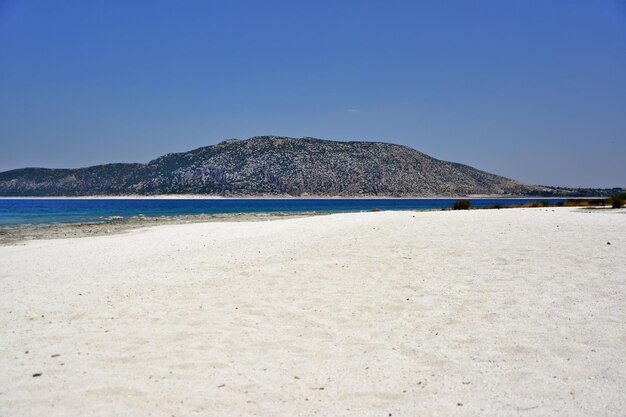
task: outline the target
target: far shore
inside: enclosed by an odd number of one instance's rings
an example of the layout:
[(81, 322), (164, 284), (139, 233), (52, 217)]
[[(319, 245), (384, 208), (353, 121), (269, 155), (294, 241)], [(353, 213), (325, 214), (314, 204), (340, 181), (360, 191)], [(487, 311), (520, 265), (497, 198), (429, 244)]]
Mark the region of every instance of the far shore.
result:
[(178, 199), (204, 199), (208, 200), (217, 199), (233, 200), (252, 199), (266, 199), (270, 200), (285, 199), (300, 199), (304, 200), (309, 199), (538, 199), (545, 200), (568, 199), (588, 199), (607, 198), (602, 196), (579, 197), (559, 196), (541, 197), (543, 196), (521, 196), (487, 195), (449, 196), (373, 196), (366, 195), (356, 196), (293, 196), (289, 195), (275, 196), (271, 195), (249, 196), (226, 196), (206, 194), (162, 194), (158, 195), (101, 195), (79, 196), (0, 196), (0, 200), (41, 199), (66, 199), (70, 200), (74, 199), (78, 200), (87, 199), (157, 199), (169, 200)]

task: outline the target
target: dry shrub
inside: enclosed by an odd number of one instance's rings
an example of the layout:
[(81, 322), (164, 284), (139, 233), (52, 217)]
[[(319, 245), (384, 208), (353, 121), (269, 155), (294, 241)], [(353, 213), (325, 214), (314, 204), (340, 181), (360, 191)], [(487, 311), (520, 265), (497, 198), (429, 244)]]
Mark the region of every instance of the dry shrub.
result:
[(471, 202), (468, 200), (462, 199), (454, 201), (453, 206), (452, 205), (453, 210), (468, 210), (471, 206)]
[(565, 201), (563, 205), (566, 207), (572, 207), (589, 206), (591, 205), (589, 201), (585, 199), (569, 199)]
[(530, 202), (522, 204), (521, 207), (528, 208), (532, 208), (547, 207), (550, 205), (546, 202), (542, 201), (538, 201), (534, 202)]

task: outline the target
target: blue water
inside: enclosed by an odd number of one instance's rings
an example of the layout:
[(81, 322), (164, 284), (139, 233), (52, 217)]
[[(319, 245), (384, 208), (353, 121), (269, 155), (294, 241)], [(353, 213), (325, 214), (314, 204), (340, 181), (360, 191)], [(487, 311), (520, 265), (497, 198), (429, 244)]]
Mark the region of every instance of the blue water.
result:
[[(434, 210), (451, 207), (454, 199), (0, 199), (0, 227), (8, 227), (62, 223), (97, 222), (112, 221), (111, 217), (120, 218), (130, 218), (138, 216), (152, 217), (205, 214), (299, 212), (320, 212), (324, 213), (369, 211), (375, 208), (382, 210)], [(504, 205), (546, 200), (544, 199), (471, 199), (472, 207), (480, 207), (497, 204)], [(555, 202), (564, 200), (550, 200)]]

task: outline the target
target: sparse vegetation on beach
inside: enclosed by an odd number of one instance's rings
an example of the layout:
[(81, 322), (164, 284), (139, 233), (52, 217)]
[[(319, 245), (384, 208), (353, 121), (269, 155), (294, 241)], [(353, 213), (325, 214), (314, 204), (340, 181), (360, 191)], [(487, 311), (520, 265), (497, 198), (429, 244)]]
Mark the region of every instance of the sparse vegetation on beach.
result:
[(518, 208), (529, 208), (552, 207), (599, 207), (610, 206), (613, 208), (622, 208), (626, 202), (626, 193), (621, 193), (605, 199), (601, 198), (593, 199), (568, 199), (564, 201), (560, 201), (555, 203), (548, 201), (539, 201), (516, 204), (500, 205), (502, 204), (484, 206), (479, 208), (486, 209), (495, 209)]
[(625, 202), (626, 202), (626, 193), (620, 193), (615, 195), (614, 195), (607, 199), (607, 204), (611, 205), (612, 208), (621, 208), (623, 207)]

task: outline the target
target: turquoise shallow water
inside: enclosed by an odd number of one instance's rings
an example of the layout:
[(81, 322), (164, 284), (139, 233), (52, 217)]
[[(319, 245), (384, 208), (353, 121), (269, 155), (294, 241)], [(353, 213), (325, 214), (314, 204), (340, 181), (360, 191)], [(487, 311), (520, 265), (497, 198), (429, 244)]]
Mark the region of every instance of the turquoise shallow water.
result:
[[(0, 199), (0, 227), (11, 227), (33, 225), (62, 223), (103, 222), (121, 218), (130, 218), (138, 216), (152, 217), (206, 214), (300, 212), (321, 212), (325, 213), (369, 211), (376, 208), (382, 210), (434, 210), (451, 207), (455, 199)], [(502, 205), (546, 200), (542, 199), (471, 199), (473, 208), (497, 204)], [(564, 200), (550, 200), (555, 202)]]

